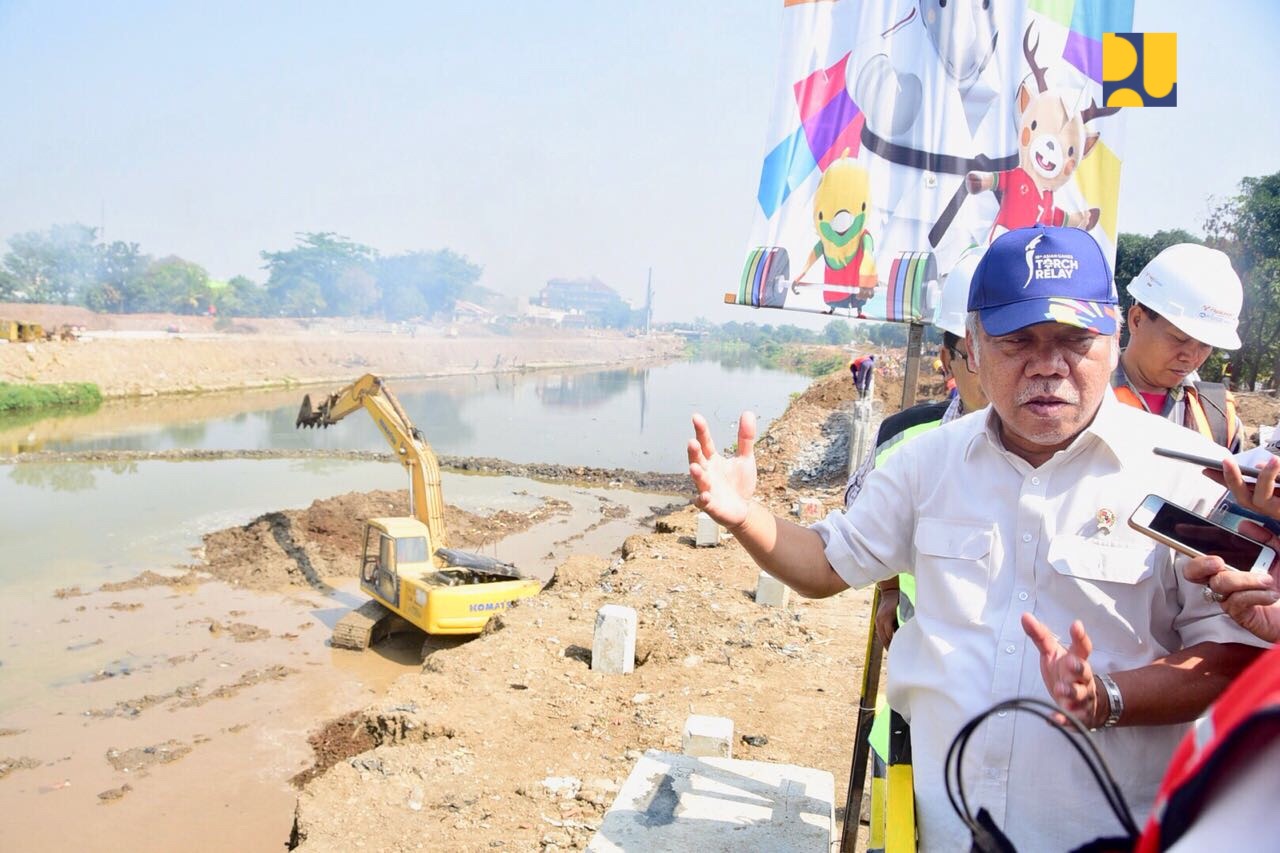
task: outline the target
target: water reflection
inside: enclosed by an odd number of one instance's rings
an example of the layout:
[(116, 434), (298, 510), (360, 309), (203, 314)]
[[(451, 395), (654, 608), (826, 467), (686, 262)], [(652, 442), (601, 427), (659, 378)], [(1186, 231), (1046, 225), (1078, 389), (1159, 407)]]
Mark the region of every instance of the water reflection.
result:
[(97, 485), (95, 471), (102, 470), (117, 475), (135, 473), (138, 465), (134, 460), (108, 463), (43, 466), (37, 465), (15, 465), (9, 469), (9, 478), (15, 485), (47, 489), (57, 492), (75, 492), (95, 489)]
[[(761, 415), (761, 429), (786, 407), (790, 395), (809, 383), (805, 377), (751, 365), (736, 357), (727, 361), (702, 360), (610, 369), (473, 375), (424, 380), (389, 380), (411, 418), (441, 455), (500, 457), (518, 462), (538, 462), (676, 472), (688, 465), (684, 455), (691, 411), (700, 411), (729, 441), (739, 411), (749, 408)], [(109, 451), (325, 449), (340, 450), (386, 450), (386, 443), (369, 418), (356, 414), (326, 430), (296, 430), (294, 421), (304, 393), (325, 394), (339, 390), (337, 385), (257, 392), (243, 392), (108, 403), (92, 415), (63, 416), (0, 432), (0, 450)]]
[(583, 374), (561, 374), (545, 378), (537, 384), (537, 396), (545, 405), (580, 408), (587, 408), (597, 405), (627, 390), (628, 386), (638, 383), (642, 389), (648, 378), (648, 369), (609, 370)]

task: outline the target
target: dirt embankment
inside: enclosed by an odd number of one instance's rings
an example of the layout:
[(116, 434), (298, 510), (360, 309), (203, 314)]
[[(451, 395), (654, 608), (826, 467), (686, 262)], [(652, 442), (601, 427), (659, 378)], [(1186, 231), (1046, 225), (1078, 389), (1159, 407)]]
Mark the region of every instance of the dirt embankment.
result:
[(118, 397), (347, 382), (366, 372), (397, 378), (504, 372), (550, 367), (600, 365), (675, 356), (682, 351), (684, 342), (672, 335), (631, 336), (595, 330), (560, 331), (529, 328), (500, 335), (490, 327), (347, 328), (337, 324), (317, 324), (305, 330), (294, 321), (252, 321), (272, 330), (244, 334), (184, 331), (176, 334), (148, 330), (142, 320), (130, 318), (134, 326), (90, 332), (86, 339), (0, 346), (0, 382), (25, 383), (93, 382), (108, 397)]

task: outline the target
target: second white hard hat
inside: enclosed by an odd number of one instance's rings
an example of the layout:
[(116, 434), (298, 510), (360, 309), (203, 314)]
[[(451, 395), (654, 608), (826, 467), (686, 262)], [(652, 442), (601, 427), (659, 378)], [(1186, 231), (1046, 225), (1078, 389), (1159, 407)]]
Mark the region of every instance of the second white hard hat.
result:
[(1241, 346), (1237, 328), (1243, 297), (1241, 282), (1225, 253), (1199, 244), (1185, 243), (1171, 246), (1160, 252), (1130, 282), (1127, 289), (1136, 302), (1160, 314), (1184, 333), (1201, 342), (1220, 349), (1235, 350)]
[(940, 295), (933, 319), (933, 324), (943, 330), (963, 338), (967, 332), (965, 326), (969, 293), (973, 274), (984, 252), (978, 248), (972, 248), (965, 252), (957, 261), (942, 282)]

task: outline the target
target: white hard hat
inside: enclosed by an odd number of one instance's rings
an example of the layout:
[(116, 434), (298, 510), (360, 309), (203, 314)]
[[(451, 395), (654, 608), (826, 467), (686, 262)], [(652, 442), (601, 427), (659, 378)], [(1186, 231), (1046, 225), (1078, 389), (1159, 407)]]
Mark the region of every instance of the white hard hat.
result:
[(966, 320), (970, 286), (973, 274), (983, 254), (982, 249), (974, 248), (967, 251), (960, 257), (942, 282), (941, 293), (934, 313), (933, 324), (944, 331), (949, 332), (963, 338), (966, 333)]
[(1130, 282), (1127, 289), (1136, 302), (1167, 318), (1175, 327), (1196, 340), (1217, 348), (1235, 350), (1241, 346), (1237, 326), (1243, 298), (1242, 285), (1225, 253), (1199, 244), (1185, 243), (1171, 246), (1160, 252)]

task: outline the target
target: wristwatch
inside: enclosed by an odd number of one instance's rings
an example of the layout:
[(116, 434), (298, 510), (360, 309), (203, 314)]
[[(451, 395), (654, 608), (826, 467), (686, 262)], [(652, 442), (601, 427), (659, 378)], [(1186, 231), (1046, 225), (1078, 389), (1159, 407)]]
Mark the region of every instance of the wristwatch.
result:
[(1115, 681), (1110, 675), (1100, 673), (1095, 676), (1108, 697), (1109, 711), (1107, 718), (1102, 724), (1101, 728), (1109, 728), (1117, 725), (1123, 713), (1124, 708), (1123, 697)]

